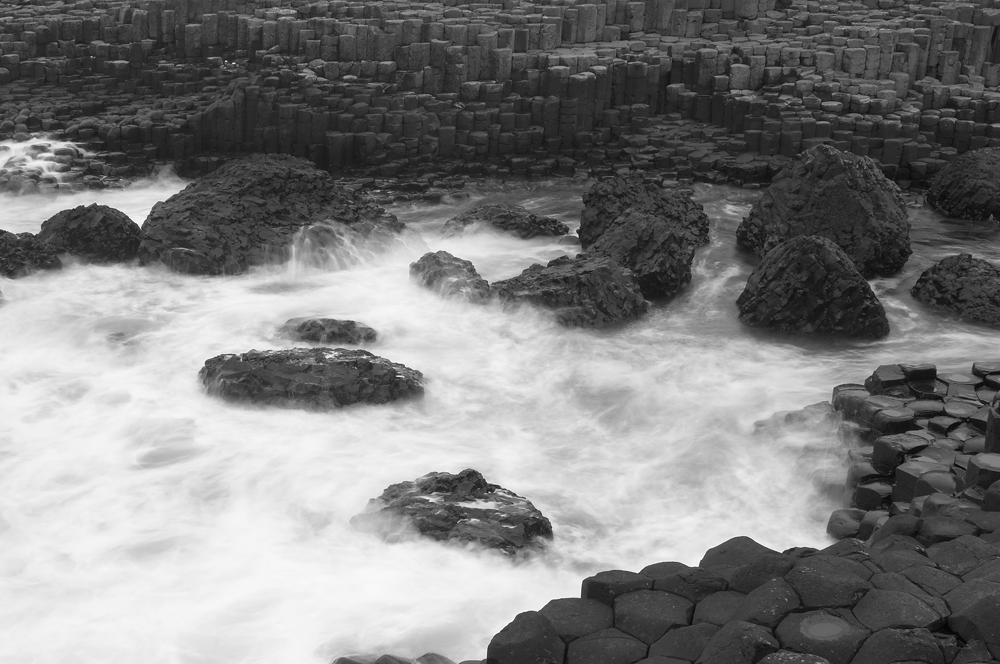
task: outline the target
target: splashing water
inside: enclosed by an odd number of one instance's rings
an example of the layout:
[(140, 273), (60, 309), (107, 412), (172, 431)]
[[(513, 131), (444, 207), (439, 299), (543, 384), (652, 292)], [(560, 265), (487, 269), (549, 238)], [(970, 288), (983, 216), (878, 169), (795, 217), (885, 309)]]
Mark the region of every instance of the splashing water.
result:
[[(749, 258), (735, 249), (735, 228), (755, 195), (730, 188), (699, 186), (696, 193), (712, 220), (711, 244), (697, 252), (692, 285), (635, 325), (606, 332), (562, 329), (540, 312), (448, 302), (410, 283), (407, 266), (429, 248), (470, 259), (490, 282), (577, 248), (558, 239), (520, 240), (488, 231), (443, 239), (438, 231), (446, 219), (486, 196), (514, 197), (533, 210), (577, 227), (583, 184), (555, 183), (480, 190), (459, 205), (411, 206), (392, 210), (424, 238), (407, 237), (380, 254), (361, 249), (324, 258), (327, 246), (300, 246), (292, 261), (237, 277), (193, 277), (154, 268), (81, 265), (0, 284), (8, 303), (0, 309), (0, 620), (0, 662), (135, 664), (320, 663), (339, 655), (390, 652), (411, 657), (435, 650), (456, 660), (483, 657), (487, 643), (517, 612), (539, 608), (551, 598), (578, 595), (581, 578), (604, 568), (635, 569), (664, 559), (696, 564), (706, 548), (743, 533), (773, 548), (826, 545), (825, 518), (838, 505), (827, 480), (842, 454), (828, 434), (811, 430), (753, 435), (754, 421), (825, 399), (833, 385), (863, 379), (879, 363), (910, 360), (957, 367), (993, 354), (994, 334), (921, 307), (906, 292), (918, 273), (946, 250), (981, 247), (986, 227), (945, 225), (932, 213), (914, 212), (914, 256), (901, 276), (874, 282), (894, 329), (888, 340), (866, 344), (803, 342), (745, 330), (737, 321), (735, 302), (751, 269)], [(315, 413), (236, 406), (205, 396), (195, 377), (205, 359), (222, 353), (292, 346), (276, 332), (287, 319), (300, 316), (343, 317), (369, 324), (382, 335), (371, 351), (425, 372), (427, 396), (420, 401)], [(493, 553), (417, 541), (390, 544), (352, 529), (347, 522), (388, 485), (438, 470), (456, 472), (468, 466), (529, 499), (554, 522), (555, 538), (547, 554), (519, 564)], [(113, 192), (87, 192), (51, 201), (27, 196), (2, 198), (0, 228), (31, 232), (58, 209), (95, 201), (117, 207), (140, 223), (152, 205), (184, 186), (179, 180), (160, 180)]]

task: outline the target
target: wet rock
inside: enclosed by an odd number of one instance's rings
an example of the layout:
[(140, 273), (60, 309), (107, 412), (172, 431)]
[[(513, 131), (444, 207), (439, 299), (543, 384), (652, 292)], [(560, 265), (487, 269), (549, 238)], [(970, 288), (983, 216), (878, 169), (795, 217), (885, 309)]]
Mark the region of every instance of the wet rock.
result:
[(57, 252), (70, 254), (97, 263), (109, 263), (130, 261), (137, 257), (141, 236), (140, 228), (127, 215), (113, 208), (96, 204), (61, 211), (44, 222), (36, 238)]
[(927, 202), (948, 216), (969, 220), (985, 220), (1000, 213), (1000, 148), (985, 148), (967, 152), (946, 164), (944, 168), (936, 175), (926, 196)]
[(583, 580), (581, 594), (582, 598), (597, 600), (610, 606), (614, 605), (615, 598), (622, 595), (639, 590), (650, 589), (653, 583), (651, 579), (641, 574), (623, 570), (607, 570)]
[(375, 342), (378, 336), (375, 330), (364, 324), (349, 320), (345, 320), (325, 318), (294, 318), (289, 320), (279, 329), (279, 333), (294, 340), (328, 344), (350, 344), (354, 345)]
[(853, 612), (860, 622), (873, 631), (889, 628), (927, 628), (935, 631), (943, 625), (944, 619), (940, 614), (918, 598), (905, 592), (886, 590), (876, 588), (868, 592), (854, 607)]
[(488, 483), (478, 471), (467, 469), (457, 474), (435, 471), (415, 480), (392, 485), (377, 498), (370, 500), (365, 512), (352, 518), (351, 523), (357, 528), (392, 539), (408, 528), (413, 528), (421, 535), (437, 540), (476, 544), (512, 555), (528, 547), (537, 547), (552, 537), (551, 523), (527, 499), (497, 485)]
[(745, 594), (732, 591), (719, 591), (698, 602), (692, 620), (697, 623), (707, 622), (721, 627), (733, 620), (740, 609), (746, 597)]
[(866, 278), (891, 275), (902, 268), (911, 252), (906, 208), (898, 187), (885, 177), (876, 161), (821, 145), (803, 152), (798, 159), (778, 174), (737, 230), (737, 242), (762, 258), (778, 245), (794, 237), (817, 235), (833, 241), (846, 253)]
[(614, 623), (614, 613), (611, 606), (593, 599), (565, 598), (552, 600), (545, 605), (539, 612), (547, 618), (560, 637), (564, 641), (568, 642), (594, 632), (613, 627)]
[(829, 240), (818, 236), (803, 236), (794, 238), (773, 248), (751, 275), (743, 292), (737, 300), (740, 320), (748, 325), (792, 334), (863, 339), (878, 339), (889, 333), (889, 326), (885, 311), (868, 284), (845, 253)]
[(63, 266), (55, 251), (45, 244), (41, 242), (31, 233), (24, 233), (16, 234), (0, 230), (0, 275), (10, 278), (19, 278), (41, 270), (59, 269)]
[(656, 641), (668, 631), (677, 627), (690, 625), (694, 606), (692, 602), (679, 596), (666, 592), (651, 590), (638, 590), (616, 597), (614, 604), (614, 623), (615, 627), (647, 644), (651, 644)]
[(864, 642), (852, 661), (852, 664), (886, 664), (892, 662), (924, 662), (928, 664), (945, 664), (943, 654), (931, 632), (926, 629), (885, 629), (873, 634)]
[(775, 634), (783, 647), (797, 652), (807, 653), (825, 658), (832, 664), (848, 664), (871, 632), (844, 619), (823, 611), (811, 611), (789, 615), (776, 629)]
[(799, 653), (785, 650), (781, 650), (766, 656), (757, 664), (830, 664), (828, 660), (817, 655)]
[(527, 662), (549, 662), (558, 663), (563, 662), (566, 647), (547, 618), (538, 612), (530, 611), (518, 614), (510, 624), (493, 637), (487, 649), (487, 658), (497, 664), (523, 664)]
[(923, 272), (911, 290), (911, 294), (919, 301), (946, 308), (965, 319), (1000, 328), (1000, 303), (995, 300), (994, 295), (1000, 287), (1000, 269), (988, 261), (976, 258), (968, 254), (958, 254), (943, 259)]
[(417, 261), (410, 265), (410, 276), (412, 280), (444, 297), (454, 297), (476, 303), (485, 302), (490, 296), (490, 285), (481, 278), (474, 266), (470, 261), (456, 257), (444, 250), (425, 254)]
[(649, 652), (649, 657), (668, 657), (693, 662), (700, 657), (705, 647), (718, 630), (718, 626), (706, 622), (686, 627), (682, 627), (668, 631), (661, 638), (651, 645)]
[(801, 603), (797, 594), (791, 586), (782, 579), (774, 579), (751, 591), (741, 602), (733, 614), (733, 619), (756, 624), (769, 628), (774, 628), (788, 615), (801, 607)]
[(229, 400), (265, 405), (323, 410), (360, 403), (382, 404), (400, 399), (423, 396), (422, 373), (361, 350), (319, 347), (266, 351), (253, 350), (242, 354), (223, 354), (207, 360), (198, 375), (209, 393)]
[(646, 313), (648, 306), (639, 289), (633, 274), (606, 258), (589, 256), (564, 257), (551, 260), (546, 266), (535, 264), (525, 270), (518, 276), (493, 283), (492, 292), (501, 302), (509, 304), (530, 304), (553, 310), (558, 322), (568, 327), (605, 327), (635, 320)]
[(568, 234), (569, 227), (555, 219), (534, 214), (522, 206), (504, 203), (486, 203), (450, 219), (443, 227), (444, 234), (457, 234), (484, 226), (488, 226), (500, 231), (508, 232), (522, 239), (529, 239), (539, 236), (556, 236)]
[(769, 630), (758, 625), (737, 621), (732, 621), (721, 628), (706, 645), (701, 657), (697, 660), (698, 664), (753, 664), (769, 654), (778, 650), (780, 646)]
[[(567, 651), (566, 664), (631, 664), (645, 657), (647, 652), (647, 645), (617, 629), (612, 628), (593, 633), (572, 641), (568, 646)], [(526, 662), (533, 662), (539, 660), (520, 660), (519, 664)]]
[(176, 271), (194, 274), (239, 274), (252, 266), (285, 259), (296, 235), (313, 227), (318, 228), (317, 237), (326, 242), (338, 242), (338, 229), (348, 229), (359, 237), (389, 242), (404, 226), (393, 216), (348, 189), (335, 185), (330, 176), (306, 160), (286, 155), (255, 154), (230, 161), (212, 173), (203, 177), (168, 199), (155, 205), (142, 227), (143, 236), (139, 252), (142, 263), (161, 262)]
[(714, 593), (728, 589), (728, 582), (724, 578), (700, 568), (700, 567), (682, 570), (655, 578), (653, 588), (678, 595), (692, 602), (699, 602)]
[(689, 235), (689, 241), (695, 246), (707, 243), (709, 234), (709, 221), (701, 205), (693, 201), (688, 190), (664, 189), (655, 184), (648, 184), (636, 178), (613, 177), (602, 180), (591, 187), (583, 196), (584, 208), (581, 214), (579, 234), (582, 246), (586, 249), (590, 247), (610, 228), (618, 224), (619, 218), (629, 213), (652, 216), (678, 232), (683, 228)]
[(858, 576), (815, 564), (807, 558), (798, 563), (784, 578), (799, 596), (804, 607), (809, 608), (824, 608), (853, 607), (871, 588), (870, 583)]
[(729, 578), (729, 589), (743, 593), (748, 593), (771, 580), (783, 577), (795, 565), (795, 559), (785, 554), (767, 554), (751, 562), (736, 569)]

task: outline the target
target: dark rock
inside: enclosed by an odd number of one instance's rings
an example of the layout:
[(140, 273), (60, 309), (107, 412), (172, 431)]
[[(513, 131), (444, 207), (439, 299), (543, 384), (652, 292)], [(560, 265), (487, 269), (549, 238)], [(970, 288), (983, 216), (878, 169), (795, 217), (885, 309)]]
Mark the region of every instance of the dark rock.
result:
[(488, 282), (481, 278), (471, 261), (458, 258), (445, 251), (438, 251), (423, 255), (420, 259), (410, 265), (410, 277), (422, 286), (438, 293), (444, 297), (459, 297), (475, 303), (483, 303), (489, 298), (490, 288)]
[(743, 593), (748, 593), (771, 580), (782, 577), (795, 565), (795, 560), (790, 556), (782, 554), (767, 554), (736, 569), (729, 578), (729, 589)]
[(673, 658), (693, 662), (700, 657), (706, 645), (718, 630), (718, 626), (707, 623), (700, 623), (686, 627), (682, 627), (668, 631), (661, 638), (651, 645), (649, 652), (650, 657), (656, 656)]
[(551, 261), (545, 266), (535, 264), (525, 270), (518, 276), (494, 283), (491, 292), (504, 303), (515, 304), (526, 303), (553, 310), (559, 323), (571, 327), (604, 327), (635, 320), (646, 313), (648, 305), (642, 296), (633, 274), (606, 258), (587, 256), (572, 258), (565, 256)]
[(930, 516), (923, 519), (919, 530), (915, 537), (917, 541), (927, 547), (935, 544), (952, 540), (964, 536), (976, 535), (979, 531), (975, 526), (963, 520), (947, 516)]
[(944, 307), (966, 319), (1000, 328), (1000, 303), (993, 297), (1000, 287), (1000, 269), (988, 261), (964, 253), (945, 258), (923, 272), (911, 290), (911, 294), (919, 301)]
[(370, 500), (365, 512), (352, 518), (352, 526), (392, 538), (403, 527), (413, 527), (420, 534), (436, 540), (475, 544), (513, 554), (527, 547), (535, 546), (552, 537), (551, 523), (526, 499), (497, 485), (487, 483), (480, 473), (470, 468), (456, 474), (435, 471), (415, 480), (392, 485), (377, 498)]
[(785, 650), (780, 650), (761, 659), (758, 664), (830, 664), (829, 660), (817, 655), (793, 652)]
[(770, 185), (737, 230), (737, 242), (762, 258), (778, 245), (794, 237), (817, 235), (833, 241), (846, 253), (866, 278), (891, 275), (902, 268), (911, 252), (906, 208), (898, 187), (886, 178), (875, 161), (839, 151), (829, 146), (821, 145), (803, 152), (797, 160), (777, 174)]
[(612, 608), (606, 604), (592, 599), (565, 598), (552, 600), (545, 605), (539, 612), (548, 619), (552, 626), (563, 640), (568, 642), (594, 632), (613, 627), (614, 623), (614, 614)]
[(653, 579), (654, 583), (658, 579), (671, 576), (679, 572), (699, 568), (692, 568), (682, 563), (674, 561), (663, 561), (665, 562), (654, 563), (643, 568), (639, 573)]
[(1000, 481), (998, 481), (989, 486), (984, 494), (983, 510), (989, 512), (1000, 512)]
[(279, 333), (294, 340), (319, 343), (348, 344), (370, 343), (377, 340), (377, 333), (371, 328), (355, 321), (324, 318), (294, 318), (289, 320), (279, 329)]
[(943, 625), (944, 619), (940, 614), (918, 598), (905, 592), (877, 589), (870, 590), (855, 606), (853, 612), (860, 622), (873, 631), (889, 628), (927, 628), (935, 631)]
[(782, 579), (773, 579), (750, 592), (742, 601), (733, 615), (733, 619), (761, 625), (772, 629), (788, 615), (802, 606), (797, 594), (789, 584)]
[(951, 574), (933, 566), (916, 565), (902, 570), (901, 574), (918, 586), (925, 592), (941, 597), (961, 584), (961, 580)]
[(709, 641), (697, 662), (701, 664), (753, 664), (769, 654), (778, 650), (779, 644), (770, 631), (758, 625), (733, 620), (721, 628)]
[(775, 633), (783, 648), (802, 653), (807, 653), (825, 658), (832, 664), (848, 664), (871, 632), (841, 618), (822, 611), (789, 614), (776, 629)]
[(1000, 550), (990, 545), (979, 538), (965, 535), (950, 541), (935, 544), (927, 548), (927, 556), (943, 570), (957, 576), (963, 576), (986, 562), (1000, 557)]
[(614, 604), (614, 627), (650, 645), (673, 628), (690, 625), (694, 606), (692, 602), (679, 596), (666, 592), (651, 590), (638, 590), (616, 597)]
[(59, 253), (67, 253), (97, 263), (127, 262), (137, 257), (141, 236), (140, 227), (126, 215), (118, 210), (102, 205), (92, 204), (62, 211), (42, 223), (37, 239)]
[(948, 216), (969, 220), (986, 220), (1000, 211), (1000, 148), (984, 148), (964, 153), (948, 163), (934, 178), (926, 197), (927, 202)]
[(814, 564), (810, 559), (802, 559), (784, 578), (799, 596), (804, 608), (825, 608), (852, 607), (871, 589), (871, 585), (864, 578), (828, 567)]
[(774, 247), (750, 276), (745, 289), (737, 301), (740, 311), (739, 318), (745, 324), (791, 334), (868, 339), (878, 339), (889, 333), (889, 326), (885, 311), (872, 290), (845, 253), (829, 240), (816, 236), (800, 236)]
[(0, 230), (0, 275), (9, 278), (19, 278), (41, 270), (59, 269), (63, 266), (55, 251), (47, 245), (41, 242), (32, 233), (24, 233), (16, 234)]
[(349, 190), (335, 185), (329, 174), (318, 169), (309, 161), (291, 156), (256, 154), (233, 160), (166, 200), (155, 205), (142, 227), (143, 238), (138, 251), (143, 264), (158, 261), (179, 272), (198, 274), (238, 274), (253, 266), (287, 258), (288, 250), (297, 234), (305, 231), (310, 242), (333, 246), (343, 242), (342, 235), (388, 241), (404, 228), (393, 216)]
[(534, 610), (516, 615), (515, 619), (492, 638), (487, 650), (487, 658), (499, 664), (562, 664), (566, 647), (546, 617)]
[(678, 595), (696, 603), (709, 596), (719, 591), (726, 590), (728, 586), (726, 579), (700, 568), (696, 567), (680, 571), (654, 579), (653, 588)]
[(613, 607), (616, 597), (635, 591), (651, 589), (653, 583), (651, 579), (643, 575), (623, 570), (607, 570), (587, 578), (582, 583), (581, 597), (596, 600)]
[(693, 617), (693, 622), (698, 623), (706, 622), (720, 626), (720, 627), (732, 621), (747, 596), (745, 594), (732, 591), (719, 591), (703, 599), (697, 604)]
[(944, 599), (951, 611), (951, 615), (967, 612), (972, 607), (984, 599), (1000, 597), (1000, 584), (986, 579), (975, 579), (964, 583), (944, 595)]
[[(566, 664), (631, 664), (645, 657), (647, 653), (647, 645), (617, 629), (608, 629), (584, 636), (571, 642), (568, 646)], [(520, 660), (518, 664), (536, 661), (534, 660)]]
[(852, 664), (887, 664), (893, 662), (924, 662), (928, 664), (945, 664), (943, 654), (931, 632), (926, 629), (885, 629), (873, 634), (864, 642), (852, 661)]
[(752, 562), (766, 555), (779, 553), (760, 544), (751, 538), (744, 536), (738, 536), (724, 542), (708, 550), (699, 563), (699, 567), (709, 571), (723, 570), (738, 567)]
[(981, 453), (974, 456), (969, 460), (965, 480), (965, 486), (977, 486), (987, 489), (997, 482), (1000, 482), (1000, 453)]
[(540, 216), (530, 212), (522, 206), (504, 203), (486, 203), (450, 219), (443, 227), (443, 232), (447, 234), (457, 234), (481, 226), (490, 226), (497, 230), (511, 233), (522, 239), (528, 239), (540, 236), (556, 236), (568, 234), (569, 229), (566, 225), (553, 218)]
[(853, 538), (858, 534), (865, 511), (861, 509), (839, 509), (832, 512), (827, 523), (826, 532), (832, 537), (836, 539)]
[(948, 619), (949, 628), (967, 642), (975, 640), (984, 642), (989, 645), (1000, 646), (1000, 593), (984, 597), (960, 610), (954, 612)]
[(668, 224), (671, 228), (684, 229), (690, 234), (690, 241), (696, 246), (707, 243), (709, 235), (709, 221), (701, 205), (693, 201), (688, 190), (664, 189), (655, 184), (647, 184), (636, 178), (615, 177), (602, 180), (591, 187), (583, 196), (584, 208), (581, 214), (581, 224), (578, 232), (583, 248), (589, 248), (611, 227), (617, 224), (620, 217), (628, 213), (637, 213), (651, 216)]

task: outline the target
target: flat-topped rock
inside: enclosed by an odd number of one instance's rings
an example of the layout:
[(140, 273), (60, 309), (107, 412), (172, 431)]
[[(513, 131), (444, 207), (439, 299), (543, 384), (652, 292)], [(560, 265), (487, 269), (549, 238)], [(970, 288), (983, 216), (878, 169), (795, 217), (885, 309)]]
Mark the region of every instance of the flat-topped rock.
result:
[(401, 399), (423, 396), (422, 373), (361, 350), (319, 347), (264, 351), (253, 350), (240, 354), (223, 354), (207, 360), (198, 375), (209, 394), (236, 402), (313, 410), (327, 410), (359, 403), (382, 404)]

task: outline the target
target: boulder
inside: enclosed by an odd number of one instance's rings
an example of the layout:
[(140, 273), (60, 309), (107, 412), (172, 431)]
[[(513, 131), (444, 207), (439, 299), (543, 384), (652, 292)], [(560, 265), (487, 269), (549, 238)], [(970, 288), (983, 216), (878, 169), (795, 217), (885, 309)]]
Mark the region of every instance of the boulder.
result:
[(116, 209), (95, 203), (88, 206), (80, 206), (59, 212), (44, 222), (36, 238), (57, 252), (70, 254), (97, 263), (110, 263), (130, 261), (137, 257), (141, 236), (140, 227), (123, 213)]
[(342, 232), (361, 238), (388, 240), (404, 228), (395, 217), (351, 191), (335, 184), (330, 175), (304, 159), (278, 154), (256, 154), (233, 160), (164, 201), (154, 206), (142, 227), (143, 235), (139, 250), (140, 260), (145, 264), (159, 261), (178, 272), (213, 275), (241, 273), (253, 266), (287, 258), (289, 249), (297, 235), (317, 227), (316, 237), (325, 243), (342, 242)]
[(632, 271), (644, 296), (649, 298), (672, 296), (691, 281), (691, 270), (695, 249), (701, 239), (693, 230), (684, 226), (685, 220), (662, 216), (642, 211), (629, 211), (614, 219), (605, 230), (588, 248), (588, 253), (609, 258)]
[(582, 255), (575, 258), (565, 256), (552, 260), (545, 267), (537, 263), (526, 269), (518, 276), (494, 283), (491, 292), (504, 304), (530, 304), (553, 310), (558, 323), (571, 327), (605, 327), (635, 320), (646, 313), (648, 305), (643, 297), (633, 274), (607, 258)]
[(991, 262), (964, 253), (947, 257), (924, 271), (910, 291), (914, 298), (922, 302), (947, 308), (965, 319), (986, 324), (993, 327), (1000, 327), (1000, 304), (994, 296), (1000, 287), (1000, 269)]
[(361, 350), (319, 347), (264, 351), (253, 350), (240, 354), (223, 354), (207, 360), (198, 375), (208, 392), (231, 401), (249, 402), (255, 404), (323, 410), (359, 403), (381, 404), (409, 397), (423, 396), (422, 373)]
[(884, 176), (877, 162), (869, 158), (842, 152), (828, 145), (821, 145), (805, 151), (793, 162), (778, 173), (737, 230), (737, 243), (762, 258), (778, 245), (794, 237), (816, 235), (832, 240), (847, 254), (866, 278), (890, 275), (900, 271), (910, 254), (909, 229), (906, 207), (898, 187)]
[(32, 233), (24, 233), (16, 234), (0, 230), (0, 275), (9, 278), (19, 278), (41, 270), (57, 269), (61, 268), (62, 264), (55, 251), (45, 244), (41, 242)]
[(371, 500), (364, 512), (350, 519), (353, 526), (392, 540), (407, 529), (414, 529), (420, 534), (435, 540), (475, 544), (513, 555), (524, 548), (537, 547), (553, 536), (550, 521), (540, 513), (529, 500), (497, 485), (488, 483), (478, 471), (467, 469), (459, 473), (433, 472), (414, 480), (391, 485), (377, 498)]
[(410, 265), (410, 276), (412, 280), (446, 298), (453, 297), (476, 303), (483, 303), (489, 298), (490, 288), (489, 283), (482, 279), (471, 262), (454, 256), (446, 251), (429, 252)]
[(858, 339), (878, 339), (889, 333), (889, 326), (885, 311), (869, 285), (857, 270), (849, 257), (832, 241), (818, 236), (799, 236), (772, 248), (751, 275), (743, 292), (737, 300), (740, 320), (748, 325), (790, 334)]
[(326, 344), (359, 344), (376, 342), (378, 334), (371, 327), (355, 321), (325, 318), (307, 318), (301, 317), (290, 319), (279, 329), (279, 333), (296, 341), (301, 341)]
[(583, 196), (584, 208), (581, 214), (581, 224), (578, 232), (582, 246), (586, 249), (595, 243), (622, 216), (628, 213), (646, 214), (670, 224), (671, 228), (684, 229), (690, 234), (690, 240), (695, 246), (707, 243), (709, 235), (709, 221), (700, 204), (693, 202), (689, 190), (665, 189), (656, 184), (647, 184), (637, 178), (612, 177), (602, 180), (591, 187)]
[(442, 231), (448, 235), (453, 235), (485, 226), (513, 234), (522, 239), (529, 239), (539, 236), (558, 236), (568, 234), (569, 227), (555, 219), (534, 214), (522, 206), (505, 203), (485, 203), (454, 217), (445, 223)]
[(999, 217), (1000, 209), (1000, 148), (985, 148), (966, 152), (948, 163), (934, 178), (926, 196), (927, 202), (948, 216), (968, 220), (986, 220), (992, 216)]

